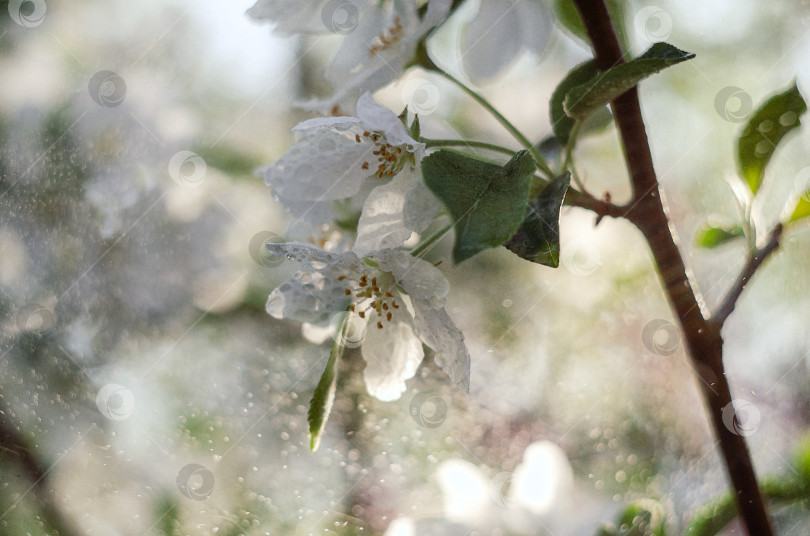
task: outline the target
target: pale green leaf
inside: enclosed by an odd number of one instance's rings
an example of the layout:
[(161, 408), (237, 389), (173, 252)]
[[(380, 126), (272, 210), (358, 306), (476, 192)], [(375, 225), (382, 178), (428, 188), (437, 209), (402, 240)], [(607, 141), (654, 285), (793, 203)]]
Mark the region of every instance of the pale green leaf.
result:
[(728, 226), (716, 226), (705, 224), (697, 233), (695, 239), (695, 243), (700, 247), (708, 249), (712, 249), (730, 241), (740, 238), (744, 236), (744, 232), (742, 227), (738, 225)]
[(810, 190), (808, 190), (799, 198), (798, 202), (791, 215), (788, 222), (794, 222), (807, 217), (810, 216)]
[(737, 148), (737, 159), (741, 174), (752, 193), (756, 194), (762, 183), (767, 165), (781, 140), (788, 134), (800, 126), (800, 116), (808, 109), (795, 83), (786, 91), (770, 98), (751, 116), (738, 141)]
[(340, 328), (339, 335), (335, 337), (326, 367), (315, 390), (311, 400), (308, 415), (310, 438), (310, 448), (313, 452), (317, 450), (324, 427), (331, 411), (335, 396), (337, 383), (337, 367), (344, 350), (344, 339), (346, 327), (345, 323)]

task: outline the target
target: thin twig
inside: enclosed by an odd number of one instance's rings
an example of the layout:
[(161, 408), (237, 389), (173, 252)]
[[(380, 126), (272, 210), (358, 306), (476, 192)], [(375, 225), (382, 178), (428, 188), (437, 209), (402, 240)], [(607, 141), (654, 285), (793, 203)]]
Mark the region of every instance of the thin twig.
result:
[(734, 311), (737, 302), (747, 284), (759, 268), (770, 255), (778, 249), (783, 229), (781, 222), (773, 229), (765, 246), (756, 250), (750, 254), (746, 263), (723, 302), (717, 313), (713, 316), (711, 320), (718, 328), (722, 327), (729, 316)]

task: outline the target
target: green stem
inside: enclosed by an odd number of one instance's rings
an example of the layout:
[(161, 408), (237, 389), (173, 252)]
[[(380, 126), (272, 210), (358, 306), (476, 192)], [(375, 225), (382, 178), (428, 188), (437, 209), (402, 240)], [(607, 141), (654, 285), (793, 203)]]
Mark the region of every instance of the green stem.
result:
[(522, 146), (529, 150), (536, 161), (538, 168), (550, 178), (554, 178), (555, 175), (532, 142), (523, 134), (507, 119), (499, 112), (484, 98), (462, 82), (440, 68), (434, 65), (433, 70), (455, 84), (460, 88), (491, 114), (513, 137), (520, 142)]
[(429, 139), (423, 138), (419, 140), (425, 143), (427, 148), (440, 147), (459, 147), (480, 148), (502, 153), (514, 157), (515, 151), (502, 146), (479, 141), (471, 141), (447, 139)]
[(570, 133), (566, 149), (564, 165), (563, 169), (570, 169), (573, 178), (576, 184), (583, 193), (587, 193), (583, 183), (580, 178), (573, 161), (573, 152), (578, 134), (582, 124), (582, 121), (576, 121)]
[[(732, 494), (727, 492), (699, 509), (684, 532), (684, 536), (712, 536), (717, 534), (738, 515), (736, 503)], [(770, 477), (762, 480), (760, 486), (764, 498), (771, 502), (772, 506), (784, 506), (810, 498), (810, 488), (803, 481)]]
[(418, 256), (425, 251), (446, 234), (452, 227), (454, 223), (449, 223), (443, 227), (436, 232), (425, 240), (425, 241), (418, 245), (410, 252), (412, 256)]

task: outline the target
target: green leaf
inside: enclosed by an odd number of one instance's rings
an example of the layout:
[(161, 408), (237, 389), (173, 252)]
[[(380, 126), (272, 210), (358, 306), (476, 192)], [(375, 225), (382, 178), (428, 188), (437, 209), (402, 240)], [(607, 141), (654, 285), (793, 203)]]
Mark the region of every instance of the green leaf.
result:
[(730, 226), (713, 226), (706, 223), (696, 234), (695, 242), (697, 246), (708, 249), (713, 249), (720, 245), (744, 236), (744, 232), (742, 227), (738, 225)]
[(738, 141), (737, 156), (741, 175), (749, 187), (752, 193), (756, 194), (762, 183), (766, 167), (780, 141), (789, 133), (800, 126), (800, 116), (808, 109), (794, 82), (792, 87), (783, 93), (774, 96), (767, 100), (751, 117)]
[(523, 222), (517, 232), (510, 238), (505, 247), (523, 259), (555, 268), (559, 266), (560, 252), (560, 240), (559, 219), (561, 206), (570, 183), (570, 173), (566, 172), (552, 181), (534, 200), (530, 201), (526, 215)]
[(656, 500), (652, 499), (642, 499), (630, 504), (622, 513), (618, 524), (620, 528), (617, 534), (625, 536), (666, 536), (666, 526), (667, 512), (663, 504)]
[[(692, 536), (713, 536), (721, 532), (738, 514), (736, 502), (733, 494), (726, 492), (698, 509), (682, 534)], [(797, 502), (810, 500), (810, 482), (803, 480), (802, 475), (798, 478), (791, 474), (784, 474), (776, 476), (767, 476), (759, 480), (759, 486), (763, 497), (767, 500), (771, 511)]]
[(592, 80), (599, 74), (595, 60), (589, 60), (573, 68), (560, 83), (553, 93), (550, 102), (550, 118), (555, 137), (557, 138), (561, 145), (565, 146), (568, 142), (569, 137), (575, 123), (575, 119), (566, 114), (563, 103), (569, 92), (574, 88), (582, 85)]
[(563, 104), (566, 113), (573, 118), (580, 119), (584, 118), (633, 87), (641, 80), (668, 67), (695, 57), (693, 53), (683, 51), (667, 43), (656, 43), (647, 51), (636, 59), (618, 65), (601, 73), (594, 79), (571, 89), (568, 93)]
[(337, 383), (337, 366), (344, 350), (344, 339), (348, 323), (344, 321), (340, 328), (339, 335), (335, 337), (327, 364), (313, 395), (308, 412), (308, 418), (310, 437), (310, 448), (313, 452), (317, 450), (324, 427), (331, 411), (335, 396)]
[(804, 218), (810, 216), (810, 189), (802, 194), (788, 221), (788, 223), (797, 221)]
[(526, 212), (530, 183), (537, 164), (528, 151), (519, 151), (504, 167), (478, 160), (451, 150), (440, 150), (422, 160), (422, 173), (426, 184), (446, 207), (454, 223), (456, 234), (456, 240), (453, 254), (454, 262), (459, 263), (486, 249), (502, 245), (514, 235), (523, 221)]

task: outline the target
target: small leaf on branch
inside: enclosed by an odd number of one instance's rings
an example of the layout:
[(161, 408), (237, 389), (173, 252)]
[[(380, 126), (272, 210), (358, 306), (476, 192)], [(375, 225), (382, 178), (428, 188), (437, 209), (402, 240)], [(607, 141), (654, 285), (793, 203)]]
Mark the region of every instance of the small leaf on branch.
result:
[(595, 60), (589, 60), (573, 68), (560, 83), (554, 91), (550, 100), (550, 118), (554, 134), (562, 146), (565, 146), (568, 142), (569, 136), (573, 128), (576, 121), (566, 113), (563, 104), (566, 97), (571, 90), (592, 80), (599, 74)]
[(324, 427), (331, 411), (335, 396), (337, 381), (337, 367), (344, 350), (344, 339), (346, 332), (346, 323), (344, 322), (334, 340), (326, 367), (315, 390), (311, 400), (308, 415), (310, 438), (310, 448), (313, 452), (317, 450)]
[(769, 99), (752, 115), (738, 141), (737, 152), (737, 158), (741, 174), (752, 193), (756, 194), (763, 181), (765, 169), (778, 145), (785, 136), (800, 126), (800, 116), (808, 109), (795, 83), (788, 90)]
[(799, 198), (798, 202), (791, 215), (788, 221), (788, 223), (797, 221), (804, 218), (810, 216), (810, 190), (808, 190)]
[(560, 252), (560, 240), (559, 219), (561, 206), (570, 183), (570, 173), (566, 172), (552, 181), (535, 199), (530, 202), (523, 222), (518, 230), (504, 246), (523, 259), (555, 268), (559, 266)]
[(537, 165), (528, 151), (520, 151), (503, 167), (448, 150), (441, 150), (422, 159), (422, 173), (426, 184), (446, 207), (453, 221), (456, 232), (456, 240), (453, 255), (454, 262), (459, 263), (488, 248), (498, 247), (510, 239), (518, 229), (525, 216), (531, 180)]
[(641, 80), (666, 68), (695, 57), (695, 54), (683, 51), (667, 43), (657, 43), (639, 57), (626, 63), (622, 63), (603, 72), (591, 80), (571, 89), (564, 100), (564, 109), (569, 116), (576, 119), (583, 119), (601, 107), (607, 104), (633, 87)]
[(708, 249), (712, 249), (728, 242), (744, 236), (744, 232), (742, 227), (738, 225), (728, 226), (713, 226), (706, 223), (696, 234), (695, 243), (700, 247)]

